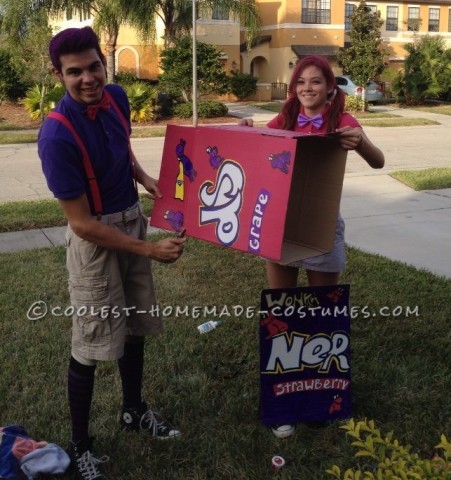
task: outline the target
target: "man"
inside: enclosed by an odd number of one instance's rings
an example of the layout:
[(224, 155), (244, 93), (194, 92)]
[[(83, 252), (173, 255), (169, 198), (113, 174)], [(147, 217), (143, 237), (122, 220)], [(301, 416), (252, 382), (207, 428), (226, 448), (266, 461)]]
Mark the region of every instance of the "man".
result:
[(90, 27), (63, 30), (50, 41), (49, 51), (54, 73), (66, 88), (66, 94), (41, 127), (38, 142), (39, 154), (48, 185), (63, 209), (68, 221), (66, 240), (70, 298), (76, 312), (73, 317), (71, 355), (68, 373), (68, 395), (72, 427), (72, 440), (68, 452), (80, 479), (91, 480), (106, 478), (101, 469), (101, 461), (92, 455), (92, 439), (89, 435), (89, 415), (93, 392), (96, 363), (101, 360), (117, 360), (122, 381), (123, 403), (120, 424), (126, 430), (146, 430), (158, 438), (171, 438), (181, 434), (148, 409), (141, 396), (144, 349), (144, 336), (156, 334), (162, 330), (162, 319), (154, 313), (156, 303), (151, 270), (150, 259), (162, 262), (175, 262), (183, 252), (184, 238), (167, 238), (154, 242), (146, 241), (147, 220), (141, 212), (135, 181), (153, 195), (161, 196), (156, 180), (147, 175), (137, 161), (129, 145), (130, 115), (128, 100), (123, 90), (117, 85), (106, 85), (105, 59), (100, 49), (98, 38)]

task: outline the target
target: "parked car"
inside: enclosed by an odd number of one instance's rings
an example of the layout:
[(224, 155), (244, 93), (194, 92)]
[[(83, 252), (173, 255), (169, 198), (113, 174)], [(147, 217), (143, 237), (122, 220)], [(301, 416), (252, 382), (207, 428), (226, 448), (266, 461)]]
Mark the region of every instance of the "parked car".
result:
[[(352, 80), (349, 76), (337, 76), (336, 78), (337, 84), (341, 90), (343, 90), (347, 95), (351, 95), (362, 96), (362, 88), (357, 86)], [(371, 80), (367, 85), (365, 89), (365, 98), (368, 102), (375, 103), (379, 102), (384, 98), (382, 87), (375, 82)]]

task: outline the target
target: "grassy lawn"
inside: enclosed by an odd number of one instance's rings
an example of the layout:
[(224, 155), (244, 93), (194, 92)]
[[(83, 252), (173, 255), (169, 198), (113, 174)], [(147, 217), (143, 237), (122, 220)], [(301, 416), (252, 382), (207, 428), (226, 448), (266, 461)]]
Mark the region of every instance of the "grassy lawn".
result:
[(25, 129), (23, 132), (13, 133), (9, 133), (8, 131), (4, 132), (0, 132), (0, 144), (14, 144), (31, 143), (35, 143), (37, 140), (37, 133), (31, 132), (27, 132)]
[[(0, 233), (59, 226), (63, 226), (67, 223), (57, 200), (53, 199), (47, 199), (43, 200), (33, 201), (9, 202), (0, 203)], [(153, 202), (143, 195), (140, 195), (145, 212), (150, 212)]]
[[(372, 112), (371, 110), (364, 112), (353, 112), (353, 115), (358, 119), (362, 126), (388, 127), (405, 126), (415, 126), (436, 125), (440, 122), (422, 118), (407, 118), (386, 112)], [(268, 103), (256, 103), (255, 106), (262, 109), (271, 111), (276, 113), (280, 112), (282, 104), (278, 102), (270, 102)]]
[(32, 201), (10, 202), (0, 203), (0, 217), (2, 220), (0, 224), (0, 232), (4, 232), (25, 230), (58, 226), (62, 226), (66, 224), (65, 218), (57, 200), (51, 199)]
[[(161, 442), (143, 439), (139, 434), (119, 433), (117, 422), (121, 399), (120, 379), (114, 362), (103, 362), (98, 367), (92, 414), (92, 432), (96, 437), (96, 451), (110, 456), (107, 473), (113, 480), (199, 480), (264, 479), (275, 478), (270, 468), (272, 456), (278, 454), (286, 459), (287, 465), (276, 476), (281, 479), (324, 479), (325, 470), (334, 464), (346, 467), (354, 464), (353, 451), (337, 423), (319, 429), (300, 425), (290, 440), (277, 440), (259, 421), (259, 379), (258, 316), (222, 316), (223, 324), (210, 334), (199, 335), (195, 326), (220, 314), (196, 317), (194, 307), (217, 307), (219, 313), (225, 306), (258, 307), (260, 292), (266, 285), (263, 261), (253, 256), (189, 239), (185, 253), (177, 263), (170, 265), (154, 264), (158, 297), (165, 310), (165, 334), (149, 341), (147, 345), (144, 394), (150, 405), (172, 420), (183, 432), (181, 440)], [(351, 284), (351, 303), (361, 313), (352, 320), (353, 415), (357, 418), (373, 418), (384, 432), (393, 430), (401, 442), (413, 445), (414, 450), (430, 459), (441, 433), (451, 433), (451, 405), (448, 399), (451, 388), (451, 369), (449, 358), (451, 305), (449, 296), (451, 281), (383, 258), (349, 249), (348, 269), (341, 281)], [(16, 423), (25, 425), (34, 438), (47, 440), (65, 446), (69, 437), (69, 416), (66, 395), (66, 373), (69, 356), (70, 321), (66, 316), (48, 314), (39, 321), (27, 321), (27, 311), (35, 301), (44, 301), (49, 309), (68, 306), (64, 248), (55, 248), (0, 255), (0, 291), (2, 380), (0, 384), (0, 424)], [(188, 306), (192, 314), (175, 316), (170, 310), (178, 306)], [(362, 306), (376, 315), (362, 314)]]
[[(422, 118), (406, 118), (393, 114), (382, 112), (370, 112), (356, 112), (355, 115), (359, 120), (363, 126), (389, 127), (402, 126), (419, 126), (440, 124), (438, 122)], [(0, 144), (9, 144), (32, 143), (37, 141), (37, 133), (24, 131), (11, 133), (10, 130), (16, 130), (18, 128), (4, 122), (0, 122)], [(166, 127), (152, 126), (148, 127), (133, 128), (132, 138), (160, 137), (165, 135)], [(451, 106), (443, 105), (438, 106), (424, 107), (415, 107), (419, 112), (426, 111), (436, 113), (451, 114)], [(280, 111), (282, 104), (279, 102), (269, 102), (267, 103), (253, 103), (253, 106), (276, 113)], [(259, 126), (258, 121), (254, 126)]]
[(447, 104), (449, 105), (432, 105), (417, 107), (415, 107), (415, 110), (428, 112), (432, 113), (436, 113), (446, 115), (451, 115), (451, 105)]
[(436, 121), (428, 119), (422, 118), (416, 118), (396, 117), (394, 116), (382, 118), (383, 117), (373, 117), (360, 116), (359, 114), (355, 114), (356, 118), (358, 119), (362, 126), (386, 127), (409, 126), (419, 126), (434, 125), (438, 125), (441, 123)]
[[(18, 132), (11, 133), (7, 130), (3, 130), (0, 124), (0, 144), (11, 144), (32, 143), (37, 142), (37, 133), (33, 132), (28, 132), (25, 130)], [(141, 128), (133, 130), (131, 137), (134, 138), (163, 137), (166, 131), (166, 127), (141, 127)]]
[(451, 188), (451, 168), (433, 168), (421, 170), (408, 170), (398, 171), (390, 173), (391, 176), (417, 191), (424, 190), (431, 190), (436, 189)]

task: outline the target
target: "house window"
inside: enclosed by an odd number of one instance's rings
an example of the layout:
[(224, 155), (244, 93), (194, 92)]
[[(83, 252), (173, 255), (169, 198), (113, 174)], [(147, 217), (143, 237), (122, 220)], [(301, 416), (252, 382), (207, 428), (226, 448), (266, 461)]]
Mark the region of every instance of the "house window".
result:
[(386, 30), (389, 31), (397, 31), (398, 29), (398, 7), (396, 6), (387, 6), (386, 26)]
[(330, 10), (330, 0), (303, 0), (302, 6), (302, 10), (301, 23), (330, 24), (331, 19)]
[(429, 18), (428, 31), (431, 32), (438, 32), (439, 30), (439, 25), (440, 9), (438, 8), (430, 8), (429, 11)]
[(215, 20), (229, 20), (229, 11), (223, 4), (216, 2), (213, 7), (212, 12), (212, 19)]
[(375, 5), (368, 5), (367, 3), (367, 6), (370, 10), (372, 14), (376, 14), (377, 12), (377, 6)]
[(351, 29), (351, 23), (350, 16), (355, 12), (356, 8), (357, 7), (353, 4), (346, 3), (345, 6), (345, 29), (346, 31), (350, 31)]
[(420, 15), (419, 17), (420, 12), (420, 8), (418, 7), (409, 7), (408, 10), (408, 16), (407, 25), (408, 31), (419, 31)]

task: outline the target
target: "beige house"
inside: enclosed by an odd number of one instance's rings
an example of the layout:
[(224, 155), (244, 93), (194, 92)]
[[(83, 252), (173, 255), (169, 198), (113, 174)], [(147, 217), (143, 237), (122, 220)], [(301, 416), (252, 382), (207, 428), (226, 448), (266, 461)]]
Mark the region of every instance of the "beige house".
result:
[[(218, 9), (197, 20), (196, 33), (198, 41), (216, 45), (222, 55), (224, 67), (227, 72), (236, 69), (245, 73), (251, 73), (259, 79), (259, 89), (255, 99), (265, 100), (284, 97), (292, 69), (299, 58), (308, 54), (315, 53), (327, 56), (337, 73), (342, 73), (335, 61), (339, 47), (345, 47), (349, 38), (347, 34), (350, 28), (349, 16), (359, 4), (359, 0), (278, 0), (257, 0), (262, 23), (260, 35), (248, 49), (243, 40), (244, 36), (239, 23)], [(379, 11), (384, 22), (380, 32), (388, 55), (388, 68), (396, 71), (401, 68), (406, 55), (403, 46), (419, 34), (442, 35), (451, 49), (451, 0), (425, 0), (418, 2), (407, 0), (393, 1), (375, 1), (368, 0), (367, 4), (371, 9)], [(162, 25), (158, 25), (158, 38), (156, 46), (142, 45), (133, 30), (127, 26), (121, 27), (116, 54), (116, 71), (131, 71), (141, 78), (156, 79), (158, 75), (158, 53), (162, 46)], [(91, 24), (92, 20), (86, 13), (71, 17), (61, 18), (54, 27), (59, 29), (77, 25)]]

